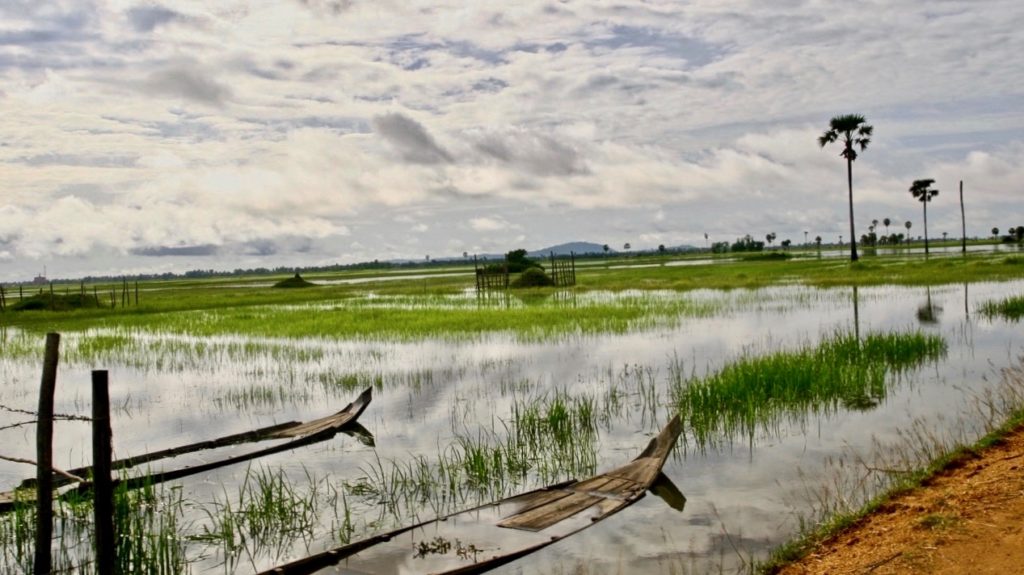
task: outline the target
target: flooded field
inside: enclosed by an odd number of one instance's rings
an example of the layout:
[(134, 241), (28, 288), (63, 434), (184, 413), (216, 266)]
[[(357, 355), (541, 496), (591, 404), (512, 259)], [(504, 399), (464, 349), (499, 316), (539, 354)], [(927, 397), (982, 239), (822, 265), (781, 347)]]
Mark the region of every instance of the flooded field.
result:
[[(374, 439), (340, 435), (324, 442), (155, 487), (139, 504), (150, 508), (149, 527), (166, 535), (165, 549), (193, 573), (250, 573), (335, 545), (569, 478), (579, 478), (618, 466), (636, 456), (650, 437), (678, 411), (687, 428), (664, 472), (688, 499), (681, 512), (654, 495), (565, 541), (495, 571), (499, 573), (676, 573), (742, 570), (827, 508), (860, 502), (887, 480), (863, 463), (887, 443), (919, 445), (922, 458), (931, 439), (972, 438), (981, 433), (1001, 385), (1000, 369), (1016, 364), (1024, 347), (1021, 324), (978, 314), (981, 303), (1024, 293), (1024, 281), (914, 288), (890, 287), (820, 289), (792, 286), (751, 290), (558, 293), (544, 297), (392, 296), (369, 294), (346, 300), (244, 311), (248, 321), (234, 312), (231, 325), (395, 307), (426, 315), (469, 310), (546, 310), (572, 319), (621, 308), (631, 313), (576, 329), (491, 329), (421, 337), (339, 337), (325, 329), (319, 338), (217, 333), (218, 311), (203, 311), (161, 330), (108, 326), (63, 335), (56, 412), (88, 414), (90, 369), (110, 370), (115, 458), (133, 455), (287, 421), (313, 419), (338, 410), (370, 386), (375, 399), (359, 420)], [(43, 336), (9, 329), (0, 333), (0, 405), (35, 410)], [(88, 464), (90, 444), (86, 422), (58, 422), (54, 464), (66, 469)], [(58, 563), (78, 565), (88, 559), (87, 520), (67, 514), (58, 526)], [(34, 426), (0, 429), (0, 455), (33, 459)], [(31, 569), (19, 550), (16, 519), (8, 517), (0, 528), (3, 572)], [(0, 460), (0, 489), (7, 490), (35, 472), (30, 466)], [(238, 453), (242, 446), (184, 456), (166, 466), (191, 465)], [(733, 388), (775, 389), (776, 381), (743, 380), (743, 372), (775, 375), (780, 390), (754, 399)], [(416, 564), (386, 566), (382, 572), (419, 573)], [(850, 377), (850, 386), (822, 385)], [(27, 419), (5, 412), (3, 422)], [(274, 333), (265, 325), (252, 333)]]

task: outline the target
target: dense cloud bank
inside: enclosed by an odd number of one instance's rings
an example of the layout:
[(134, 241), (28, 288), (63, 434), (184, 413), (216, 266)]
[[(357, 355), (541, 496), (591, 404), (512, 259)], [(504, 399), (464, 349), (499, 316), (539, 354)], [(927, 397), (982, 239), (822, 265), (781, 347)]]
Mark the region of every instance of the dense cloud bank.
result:
[(839, 1), (772, 3), (745, 2), (520, 2), (510, 6), (387, 5), (350, 1), (269, 2), (4, 2), (0, 7), (0, 256), (8, 280), (28, 275), (50, 261), (75, 273), (321, 263), (501, 251), (583, 239), (616, 245), (702, 244), (705, 231), (720, 239), (771, 232), (800, 242), (804, 231), (830, 238), (843, 233), (845, 168), (837, 149), (820, 150), (815, 139), (834, 114), (862, 112), (876, 128), (875, 140), (854, 166), (859, 229), (874, 219), (915, 220), (920, 209), (906, 191), (913, 178), (932, 177), (943, 192), (929, 211), (930, 229), (959, 230), (953, 192), (961, 179), (966, 182), (971, 236), (1024, 223), (1020, 102), (1024, 83), (1024, 8), (1010, 1), (864, 5)]

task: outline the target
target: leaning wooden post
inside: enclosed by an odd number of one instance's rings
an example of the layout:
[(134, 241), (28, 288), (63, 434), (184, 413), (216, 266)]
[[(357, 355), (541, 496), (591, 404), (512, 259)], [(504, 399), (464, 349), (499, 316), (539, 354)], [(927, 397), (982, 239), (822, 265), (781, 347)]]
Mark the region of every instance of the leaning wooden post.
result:
[(38, 409), (37, 438), (37, 507), (35, 549), (33, 573), (37, 575), (50, 573), (52, 569), (51, 560), (53, 480), (52, 473), (52, 453), (54, 398), (59, 351), (60, 334), (48, 333), (46, 337), (41, 385)]
[(50, 307), (51, 311), (55, 310), (55, 301), (54, 296), (53, 285), (52, 280), (49, 284), (50, 302)]
[(111, 436), (108, 383), (108, 371), (95, 369), (92, 373), (92, 392), (93, 396), (92, 413), (93, 478), (94, 498), (94, 514), (97, 573), (115, 573), (115, 548), (113, 518), (113, 489), (111, 475)]
[(1, 283), (0, 286), (0, 311), (5, 311), (6, 305), (4, 289)]
[(962, 253), (966, 255), (967, 249), (966, 229), (965, 216), (963, 194), (963, 182), (964, 181), (960, 180), (959, 185), (959, 195), (961, 212), (962, 228)]
[(138, 281), (135, 281), (134, 288), (135, 301), (135, 305), (138, 306), (139, 304), (139, 292)]

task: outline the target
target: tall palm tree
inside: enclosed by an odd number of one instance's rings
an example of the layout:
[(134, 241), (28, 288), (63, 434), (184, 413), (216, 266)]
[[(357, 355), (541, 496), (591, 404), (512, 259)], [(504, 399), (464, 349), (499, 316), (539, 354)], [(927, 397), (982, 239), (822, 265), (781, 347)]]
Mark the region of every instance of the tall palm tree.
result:
[(914, 181), (909, 189), (910, 193), (923, 204), (924, 222), (925, 255), (928, 255), (929, 251), (928, 235), (927, 230), (927, 206), (933, 197), (937, 196), (939, 191), (930, 187), (936, 181), (933, 179), (920, 179)]
[(818, 142), (822, 148), (831, 143), (841, 140), (843, 144), (843, 151), (839, 154), (847, 160), (848, 175), (851, 251), (851, 261), (858, 260), (855, 237), (852, 182), (852, 162), (858, 157), (855, 147), (859, 147), (861, 151), (865, 150), (869, 143), (873, 132), (873, 126), (866, 124), (865, 116), (857, 114), (850, 114), (833, 117), (830, 121), (830, 128), (819, 137)]
[(910, 232), (912, 225), (911, 220), (910, 222), (909, 220), (905, 222), (905, 227), (907, 230), (907, 235), (908, 245), (909, 247), (911, 241)]

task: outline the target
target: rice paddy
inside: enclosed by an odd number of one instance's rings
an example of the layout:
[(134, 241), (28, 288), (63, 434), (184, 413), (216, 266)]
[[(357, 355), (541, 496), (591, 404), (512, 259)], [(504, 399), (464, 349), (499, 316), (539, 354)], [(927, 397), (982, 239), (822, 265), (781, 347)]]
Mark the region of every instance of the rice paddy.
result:
[[(306, 420), (336, 411), (366, 387), (375, 388), (375, 400), (361, 418), (373, 441), (342, 435), (315, 445), (118, 496), (127, 568), (156, 573), (249, 573), (337, 544), (562, 480), (590, 475), (629, 461), (670, 416), (680, 412), (686, 423), (683, 440), (664, 470), (689, 499), (682, 515), (653, 496), (575, 538), (495, 572), (617, 572), (625, 560), (634, 573), (737, 571), (797, 533), (822, 504), (801, 494), (832, 477), (826, 462), (899, 440), (912, 420), (939, 436), (974, 433), (990, 424), (983, 405), (997, 403), (999, 368), (1017, 364), (1024, 339), (1012, 314), (987, 311), (992, 302), (1013, 302), (1024, 289), (1019, 267), (1002, 256), (975, 261), (976, 266), (1018, 270), (1014, 281), (903, 286), (813, 287), (794, 282), (753, 289), (661, 289), (703, 274), (751, 274), (766, 268), (779, 278), (806, 264), (798, 259), (707, 266), (580, 271), (610, 289), (563, 291), (545, 289), (480, 298), (458, 287), (460, 276), (427, 277), (429, 290), (403, 281), (337, 285), (313, 276), (316, 290), (280, 290), (194, 286), (217, 304), (169, 309), (157, 293), (133, 311), (77, 310), (45, 323), (43, 312), (0, 332), (0, 406), (33, 410), (44, 329), (60, 329), (63, 335), (56, 411), (81, 415), (89, 412), (89, 369), (110, 369), (115, 456), (132, 455), (290, 420)], [(53, 553), (61, 568), (90, 573), (91, 516), (85, 503), (60, 502)], [(31, 568), (32, 511), (21, 509), (0, 517), (0, 571), (18, 573)], [(89, 463), (88, 424), (63, 420), (56, 423), (55, 465), (66, 469)], [(31, 425), (0, 429), (3, 456), (31, 458)], [(10, 488), (35, 471), (28, 466), (0, 461), (0, 488)], [(174, 467), (208, 461), (233, 450), (178, 457)], [(651, 277), (651, 289), (616, 289), (621, 281)], [(864, 275), (885, 275), (883, 262), (867, 261)], [(957, 273), (978, 273), (972, 263), (955, 262)]]

